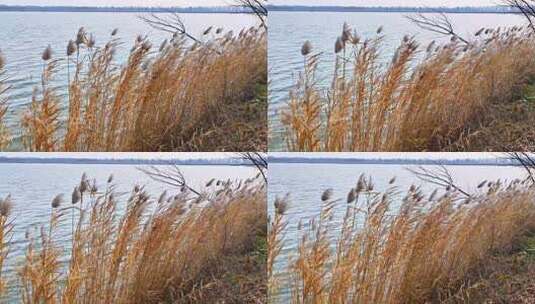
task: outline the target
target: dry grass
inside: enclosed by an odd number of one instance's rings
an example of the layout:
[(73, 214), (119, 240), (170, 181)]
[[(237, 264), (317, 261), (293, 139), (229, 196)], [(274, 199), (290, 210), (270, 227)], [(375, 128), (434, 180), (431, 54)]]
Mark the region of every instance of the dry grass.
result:
[(526, 85), (512, 101), (508, 102), (502, 102), (496, 101), (488, 104), (485, 114), (474, 119), (466, 125), (461, 136), (440, 148), (444, 151), (535, 151), (535, 133), (530, 126), (535, 125), (535, 104), (533, 101), (534, 80), (530, 79), (530, 84)]
[[(258, 118), (257, 111), (242, 112), (240, 124), (229, 125), (228, 121), (236, 118), (236, 109), (258, 108), (260, 112), (264, 107), (263, 103), (250, 102), (257, 97), (257, 86), (267, 83), (267, 53), (266, 31), (262, 28), (243, 29), (238, 35), (231, 32), (226, 33), (221, 29), (206, 31), (202, 43), (192, 44), (179, 35), (163, 43), (156, 51), (147, 37), (137, 37), (125, 64), (118, 67), (115, 58), (116, 49), (120, 42), (113, 32), (108, 41), (102, 45), (97, 44), (94, 37), (81, 28), (75, 40), (68, 42), (65, 59), (53, 59), (54, 55), (46, 51), (43, 55), (43, 70), (41, 87), (35, 89), (30, 107), (22, 119), (24, 148), (29, 151), (209, 151), (237, 150), (242, 151), (265, 150), (266, 140), (261, 140), (268, 125)], [(60, 68), (66, 68), (68, 73), (68, 100), (63, 100), (57, 90), (49, 84)], [(233, 139), (214, 141), (213, 134)], [(61, 112), (59, 105), (68, 105), (65, 113)]]
[(286, 128), (286, 139), (290, 151), (414, 151), (441, 150), (463, 136), (469, 123), (489, 111), (489, 105), (493, 102), (508, 103), (535, 74), (535, 47), (530, 30), (522, 27), (484, 29), (467, 45), (455, 39), (444, 45), (431, 44), (422, 49), (413, 37), (405, 36), (390, 61), (385, 61), (382, 28), (378, 29), (376, 36), (365, 40), (345, 26), (335, 45), (336, 58), (331, 86), (328, 90), (321, 90), (315, 77), (319, 55), (311, 53), (309, 46), (304, 53), (304, 69), (296, 86), (290, 93), (288, 106), (282, 114), (282, 122)]
[[(515, 181), (509, 184), (497, 182), (481, 182), (479, 192), (468, 197), (450, 187), (443, 194), (435, 192), (427, 196), (417, 187), (411, 186), (402, 198), (398, 188), (393, 184), (383, 192), (374, 191), (373, 183), (361, 176), (356, 185), (348, 194), (344, 201), (333, 199), (333, 193), (327, 190), (320, 199), (323, 206), (321, 215), (306, 224), (300, 224), (301, 236), (297, 250), (290, 260), (288, 272), (291, 276), (289, 285), (293, 303), (439, 303), (447, 300), (462, 286), (469, 274), (495, 252), (510, 250), (521, 236), (535, 229), (535, 191), (529, 182)], [(333, 223), (333, 208), (340, 208), (339, 204), (345, 204), (346, 212), (341, 224)], [(269, 238), (281, 240), (280, 231), (272, 229)]]
[(515, 304), (529, 304), (535, 302), (535, 239), (533, 235), (527, 235), (519, 241), (517, 246), (510, 252), (498, 253), (490, 257), (484, 261), (473, 271), (469, 275), (462, 286), (445, 302), (447, 304), (460, 303), (492, 303)]
[[(217, 298), (230, 286), (238, 293), (226, 303), (260, 303), (265, 301), (265, 268), (260, 260), (250, 262), (256, 269), (255, 280), (248, 279), (249, 285), (239, 285), (244, 280), (235, 277), (229, 278), (237, 268), (238, 262), (243, 262), (255, 250), (256, 238), (266, 233), (266, 192), (264, 183), (254, 178), (238, 182), (212, 180), (198, 193), (185, 186), (175, 195), (162, 194), (153, 198), (142, 186), (135, 186), (125, 201), (117, 192), (111, 177), (102, 189), (84, 175), (72, 194), (72, 201), (64, 203), (62, 194), (52, 200), (50, 224), (41, 229), (41, 233), (36, 237), (28, 236), (29, 243), (17, 275), (20, 286), (14, 286), (23, 303), (209, 303), (227, 299)], [(67, 245), (58, 241), (58, 226), (62, 223), (72, 227), (73, 241)], [(66, 266), (59, 262), (66, 249), (71, 257)], [(1, 241), (0, 253), (4, 252), (4, 245)], [(243, 297), (237, 301), (236, 296), (241, 293)]]

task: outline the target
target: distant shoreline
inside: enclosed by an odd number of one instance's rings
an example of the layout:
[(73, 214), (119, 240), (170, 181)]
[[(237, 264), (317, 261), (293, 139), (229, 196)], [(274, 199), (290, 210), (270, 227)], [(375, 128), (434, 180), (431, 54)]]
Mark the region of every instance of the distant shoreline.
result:
[[(461, 14), (466, 13), (480, 13), (484, 14), (488, 13), (497, 14), (515, 14), (520, 12), (512, 8), (503, 6), (473, 7), (374, 7), (340, 6), (295, 6), (281, 5), (283, 6), (267, 5), (268, 10), (274, 12), (372, 12), (395, 13), (413, 13), (417, 12), (424, 13), (457, 13)], [(99, 7), (55, 6), (24, 6), (0, 5), (0, 12), (99, 12), (122, 13), (165, 13), (169, 12), (184, 13), (201, 13), (241, 14), (248, 14), (252, 13), (249, 9), (229, 6), (213, 7), (167, 7), (163, 8), (157, 7)]]
[(512, 8), (501, 6), (475, 7), (380, 7), (382, 6), (374, 7), (340, 6), (268, 6), (268, 10), (274, 12), (371, 12), (394, 13), (448, 13), (453, 14), (457, 13), (461, 14), (478, 13), (486, 14), (490, 13), (495, 14), (516, 14), (520, 12)]
[(270, 164), (304, 164), (315, 165), (320, 164), (345, 165), (428, 165), (467, 166), (520, 166), (516, 161), (497, 157), (496, 158), (482, 159), (461, 158), (457, 159), (446, 159), (406, 158), (401, 157), (393, 158), (369, 158), (349, 157), (338, 158), (336, 157), (297, 157), (275, 156), (269, 156), (268, 159)]
[(52, 6), (48, 7), (44, 6), (12, 6), (0, 5), (0, 12), (66, 12), (70, 13), (75, 12), (100, 13), (167, 13), (171, 12), (178, 13), (195, 13), (200, 14), (204, 13), (217, 14), (249, 14), (253, 13), (247, 9), (236, 7), (188, 7), (184, 8), (178, 7), (164, 8), (142, 7), (88, 7), (66, 6)]

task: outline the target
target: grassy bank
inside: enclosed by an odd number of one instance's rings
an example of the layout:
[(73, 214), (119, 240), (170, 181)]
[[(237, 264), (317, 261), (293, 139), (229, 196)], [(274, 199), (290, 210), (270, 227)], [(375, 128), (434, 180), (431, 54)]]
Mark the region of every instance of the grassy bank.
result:
[[(439, 44), (434, 42), (422, 47), (414, 37), (404, 36), (393, 56), (385, 56), (384, 35), (380, 27), (374, 37), (363, 38), (346, 24), (334, 45), (335, 63), (331, 85), (328, 90), (321, 89), (315, 75), (321, 55), (313, 53), (313, 45), (307, 41), (301, 50), (304, 60), (303, 70), (298, 81), (289, 94), (288, 104), (281, 119), (286, 129), (285, 135), (289, 149), (293, 151), (415, 151), (468, 150), (475, 147), (463, 140), (472, 133), (474, 124), (482, 118), (496, 115), (496, 104), (504, 106), (513, 101), (535, 75), (534, 46), (531, 29), (521, 27), (480, 29), (467, 44), (454, 37), (449, 43)], [(517, 139), (504, 137), (502, 145), (512, 143)], [(482, 146), (480, 150), (492, 150), (492, 146)]]
[(530, 79), (526, 85), (520, 86), (518, 90), (510, 101), (493, 101), (486, 105), (485, 115), (476, 117), (465, 125), (463, 130), (458, 138), (444, 145), (441, 149), (444, 151), (516, 151), (535, 151), (535, 132), (530, 128), (535, 122), (535, 92), (534, 79)]
[[(17, 226), (18, 219), (13, 219), (11, 213), (12, 204), (18, 204), (8, 197), (0, 201), (0, 265), (5, 267), (6, 258), (17, 258), (16, 273), (0, 273), (2, 296), (11, 288), (22, 303), (240, 303), (264, 303), (266, 296), (265, 262), (258, 238), (266, 235), (266, 192), (264, 183), (254, 178), (237, 182), (210, 180), (204, 189), (196, 190), (184, 185), (155, 196), (151, 195), (141, 186), (135, 186), (130, 193), (122, 195), (118, 193), (112, 177), (106, 182), (99, 184), (84, 175), (66, 203), (66, 196), (58, 195), (52, 200), (49, 224), (42, 227), (38, 235), (27, 234), (27, 243), (24, 256), (10, 257), (12, 229)], [(151, 171), (152, 176), (168, 182), (182, 180), (176, 171)], [(71, 227), (72, 243), (59, 242), (59, 225)], [(71, 256), (66, 265), (62, 262), (64, 254)]]
[[(262, 28), (249, 28), (236, 33), (210, 28), (205, 31), (202, 43), (191, 43), (179, 34), (155, 48), (147, 37), (139, 36), (134, 43), (126, 62), (118, 66), (116, 62), (116, 50), (120, 43), (114, 30), (108, 40), (101, 44), (97, 43), (92, 35), (81, 28), (76, 36), (66, 45), (66, 53), (56, 57), (49, 46), (42, 54), (43, 68), (40, 86), (35, 88), (31, 103), (21, 120), (24, 150), (31, 151), (253, 151), (265, 149), (265, 140), (260, 140), (268, 130), (264, 119), (258, 119), (265, 106), (255, 101), (262, 96), (257, 87), (267, 84), (267, 42), (266, 31)], [(68, 96), (63, 99), (52, 83), (60, 69), (67, 69), (68, 79)], [(69, 105), (63, 113), (63, 105)], [(10, 133), (21, 133), (15, 129)]]
[(508, 251), (495, 253), (489, 257), (466, 277), (463, 287), (450, 295), (449, 299), (444, 303), (453, 303), (457, 304), (466, 303), (505, 303), (526, 304), (535, 302), (535, 238), (533, 233), (526, 235), (515, 241), (512, 249)]
[[(392, 179), (384, 192), (375, 191), (372, 181), (361, 176), (356, 185), (343, 199), (336, 199), (331, 190), (325, 191), (318, 200), (323, 207), (320, 215), (299, 225), (299, 244), (294, 253), (289, 255), (290, 262), (287, 271), (290, 275), (288, 282), (281, 282), (273, 272), (268, 272), (268, 283), (276, 288), (290, 288), (292, 303), (441, 303), (458, 299), (472, 283), (476, 274), (486, 270), (491, 274), (499, 270), (483, 267), (495, 256), (512, 252), (524, 238), (535, 233), (535, 193), (530, 181), (517, 181), (507, 183), (482, 181), (476, 193), (466, 193), (452, 185), (440, 192), (424, 193), (418, 187), (412, 186), (406, 190), (400, 190)], [(291, 202), (287, 198), (275, 200), (276, 210), (269, 233), (270, 255), (268, 259), (268, 270), (273, 268), (274, 261), (279, 255), (285, 239), (286, 220), (285, 213)], [(341, 223), (333, 220), (333, 209), (345, 208), (346, 212)], [(530, 288), (529, 284), (519, 288)]]

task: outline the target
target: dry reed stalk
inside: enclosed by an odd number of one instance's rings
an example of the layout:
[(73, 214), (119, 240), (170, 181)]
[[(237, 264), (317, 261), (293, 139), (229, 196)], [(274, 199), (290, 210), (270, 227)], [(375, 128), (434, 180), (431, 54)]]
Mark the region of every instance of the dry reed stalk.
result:
[(12, 203), (10, 195), (4, 198), (0, 198), (0, 296), (4, 296), (6, 293), (6, 287), (7, 285), (5, 281), (6, 278), (2, 275), (6, 260), (10, 250), (9, 246), (12, 239), (13, 226), (12, 211)]
[[(265, 185), (260, 176), (240, 182), (220, 181), (211, 183), (197, 195), (188, 190), (175, 189), (176, 195), (163, 194), (155, 198), (151, 197), (143, 187), (135, 186), (125, 203), (116, 191), (111, 177), (103, 189), (84, 175), (70, 206), (62, 206), (62, 196), (58, 196), (52, 201), (53, 210), (48, 228), (43, 227), (37, 241), (30, 238), (25, 258), (19, 271), (20, 289), (23, 303), (159, 303), (168, 301), (175, 303), (196, 303), (210, 300), (205, 294), (222, 276), (219, 263), (226, 257), (235, 254), (239, 255), (251, 251), (258, 234), (265, 233), (267, 219)], [(71, 220), (64, 216), (72, 211), (76, 214), (72, 244), (59, 244), (56, 233), (58, 225)], [(70, 258), (66, 266), (60, 266), (60, 246), (67, 246)], [(0, 254), (6, 251), (0, 246)]]
[(29, 108), (24, 114), (22, 121), (22, 126), (24, 130), (24, 134), (23, 138), (25, 147), (30, 151), (37, 151), (48, 152), (57, 151), (59, 147), (58, 131), (60, 127), (59, 114), (60, 114), (59, 99), (55, 89), (50, 83), (57, 70), (58, 60), (52, 59), (52, 52), (50, 46), (43, 52), (43, 72), (41, 78), (41, 89), (35, 88), (32, 97), (32, 101)]
[[(479, 191), (468, 198), (451, 187), (439, 196), (434, 193), (428, 197), (417, 187), (411, 186), (400, 200), (398, 188), (393, 185), (383, 192), (374, 192), (371, 180), (366, 180), (361, 176), (357, 184), (348, 194), (345, 217), (339, 227), (333, 226), (332, 210), (339, 202), (328, 196), (322, 196), (323, 210), (320, 216), (311, 220), (307, 228), (301, 231), (302, 236), (296, 252), (296, 256), (292, 256), (288, 271), (292, 276), (290, 283), (293, 303), (420, 303), (439, 302), (447, 299), (451, 291), (463, 286), (463, 279), (490, 255), (496, 252), (510, 250), (518, 238), (535, 228), (534, 190), (529, 181), (516, 180), (507, 184), (500, 182), (483, 182)], [(282, 230), (277, 235), (271, 235), (272, 239), (281, 239)]]
[[(68, 109), (65, 134), (58, 134), (59, 114), (58, 104), (62, 102), (49, 83), (58, 69), (58, 61), (51, 59), (51, 51), (43, 55), (45, 66), (43, 70), (41, 90), (35, 90), (31, 106), (23, 120), (25, 148), (32, 151), (144, 151), (210, 149), (221, 150), (225, 147), (210, 147), (209, 136), (213, 133), (224, 134), (231, 131), (219, 130), (236, 106), (253, 99), (257, 84), (267, 81), (267, 54), (266, 32), (263, 28), (251, 28), (242, 30), (239, 34), (218, 32), (202, 45), (196, 44), (192, 46), (178, 35), (163, 45), (155, 52), (147, 37), (138, 37), (124, 66), (116, 66), (114, 53), (119, 42), (113, 34), (108, 42), (102, 47), (96, 45), (96, 41), (81, 28), (75, 41), (70, 41), (67, 48), (68, 90)], [(246, 144), (247, 138), (239, 138), (240, 144)]]
[(268, 251), (267, 262), (267, 275), (268, 299), (279, 290), (279, 283), (275, 275), (275, 271), (274, 266), (276, 257), (279, 256), (282, 249), (283, 235), (288, 223), (284, 219), (284, 215), (287, 210), (289, 197), (277, 198), (275, 202), (275, 215), (273, 221), (269, 221), (271, 223), (267, 238), (267, 247)]
[[(527, 28), (515, 27), (503, 30), (491, 29), (477, 35), (467, 46), (454, 40), (442, 45), (430, 44), (425, 51), (420, 50), (416, 41), (410, 37), (404, 37), (389, 64), (385, 62), (381, 53), (383, 36), (378, 29), (376, 37), (363, 40), (355, 33), (350, 34), (347, 24), (342, 35), (336, 42), (336, 57), (332, 83), (328, 92), (323, 93), (317, 82), (307, 82), (314, 75), (319, 55), (306, 55), (305, 59), (314, 57), (313, 64), (306, 66), (295, 87), (291, 92), (287, 108), (283, 111), (281, 121), (285, 125), (288, 148), (293, 151), (399, 151), (438, 150), (461, 137), (467, 125), (485, 111), (491, 102), (507, 102), (513, 98), (521, 85), (528, 83), (535, 74), (535, 45), (531, 38), (533, 34)], [(346, 64), (352, 70), (348, 75)], [(310, 96), (314, 97), (311, 103)]]
[[(252, 150), (258, 144), (251, 138), (251, 132), (264, 132), (264, 127), (250, 112), (251, 117), (237, 123), (238, 130), (223, 130), (236, 113), (236, 108), (245, 109), (254, 106), (249, 104), (255, 97), (257, 86), (267, 84), (267, 35), (264, 27), (243, 29), (239, 34), (218, 30), (203, 44), (191, 44), (179, 35), (162, 45), (158, 51), (154, 50), (147, 37), (138, 37), (125, 64), (120, 67), (115, 61), (116, 48), (120, 42), (113, 32), (106, 44), (99, 46), (93, 36), (80, 29), (75, 40), (71, 40), (67, 45), (66, 58), (68, 97), (65, 130), (60, 129), (60, 106), (62, 99), (50, 83), (60, 67), (58, 59), (52, 59), (52, 51), (49, 46), (42, 55), (44, 63), (41, 87), (34, 90), (31, 105), (22, 118), (24, 148), (30, 151), (162, 151), (221, 150), (247, 147), (239, 150)], [(214, 134), (231, 137), (235, 142), (229, 144), (222, 140), (212, 144)], [(0, 148), (8, 144), (6, 128), (1, 127)], [(0, 126), (7, 113), (5, 102), (0, 99)], [(0, 86), (0, 94), (5, 92), (4, 88)]]

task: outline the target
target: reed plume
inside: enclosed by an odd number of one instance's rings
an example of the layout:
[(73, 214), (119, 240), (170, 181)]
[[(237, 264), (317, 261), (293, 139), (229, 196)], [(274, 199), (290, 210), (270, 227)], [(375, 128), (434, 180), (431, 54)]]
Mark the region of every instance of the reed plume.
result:
[(534, 54), (535, 50), (531, 31), (523, 27), (514, 27), (500, 31), (494, 30), (478, 31), (468, 45), (454, 39), (438, 46), (435, 41), (421, 49), (414, 37), (405, 36), (389, 61), (385, 61), (383, 28), (378, 29), (375, 36), (363, 40), (345, 24), (341, 36), (336, 39), (334, 50), (335, 62), (331, 86), (325, 90), (315, 79), (318, 58), (302, 51), (305, 58), (305, 67), (294, 87), (289, 93), (288, 103), (281, 115), (281, 121), (285, 128), (284, 136), (290, 151), (419, 151), (440, 150), (462, 144), (472, 127), (481, 117), (490, 113), (493, 104), (509, 102), (518, 94), (518, 88), (528, 83), (535, 74)]
[(26, 149), (30, 151), (37, 151), (48, 152), (57, 151), (59, 147), (58, 131), (60, 127), (60, 116), (59, 98), (55, 88), (51, 84), (52, 79), (58, 68), (59, 59), (52, 59), (52, 50), (49, 45), (43, 52), (42, 56), (43, 64), (43, 71), (41, 77), (41, 86), (34, 88), (32, 96), (32, 101), (29, 107), (25, 112), (22, 119), (22, 125), (24, 134), (23, 139)]
[[(21, 284), (10, 286), (24, 303), (195, 303), (216, 301), (230, 287), (244, 293), (227, 296), (234, 301), (254, 303), (265, 300), (265, 276), (255, 278), (255, 286), (246, 287), (227, 285), (226, 276), (234, 270), (228, 263), (240, 263), (234, 260), (253, 251), (257, 237), (266, 234), (266, 187), (261, 177), (235, 182), (229, 180), (212, 184), (196, 193), (173, 188), (161, 195), (153, 196), (142, 186), (135, 186), (129, 194), (122, 194), (117, 191), (111, 177), (99, 191), (96, 182), (84, 175), (72, 194), (72, 204), (64, 204), (62, 195), (54, 196), (51, 205), (50, 223), (42, 227), (36, 239), (28, 232), (25, 258), (18, 267), (17, 277)], [(0, 206), (0, 224), (0, 267), (9, 246), (4, 240), (10, 232), (9, 205), (2, 200)], [(70, 209), (75, 211), (72, 241), (67, 244), (59, 237), (58, 228), (70, 221), (68, 217)], [(65, 263), (60, 263), (66, 255), (70, 259)], [(265, 274), (265, 269), (258, 272)]]
[[(42, 54), (43, 68), (41, 87), (35, 89), (30, 107), (22, 118), (24, 149), (31, 151), (164, 151), (265, 150), (267, 131), (265, 113), (267, 103), (260, 87), (267, 85), (266, 33), (264, 29), (252, 27), (242, 30), (239, 34), (207, 31), (208, 40), (202, 45), (192, 45), (178, 34), (155, 51), (147, 37), (137, 37), (124, 66), (116, 64), (116, 50), (120, 43), (115, 30), (105, 44), (100, 46), (93, 35), (80, 28), (74, 39), (69, 41), (66, 48), (66, 58), (68, 97), (66, 103), (50, 83), (62, 67), (60, 60), (55, 58), (49, 45)], [(64, 114), (59, 105), (64, 103), (69, 104)], [(0, 107), (0, 121), (5, 110)]]
[(6, 289), (7, 285), (6, 280), (7, 278), (3, 275), (3, 271), (5, 266), (7, 257), (10, 252), (10, 244), (12, 239), (13, 231), (13, 220), (12, 211), (13, 205), (10, 194), (4, 198), (0, 197), (0, 296), (4, 296), (6, 293)]
[[(482, 265), (489, 256), (498, 252), (508, 252), (522, 236), (534, 232), (535, 226), (534, 191), (530, 181), (516, 180), (506, 184), (500, 181), (486, 183), (468, 197), (452, 187), (426, 196), (420, 187), (412, 186), (403, 192), (391, 181), (387, 189), (379, 192), (374, 190), (372, 181), (361, 176), (356, 186), (349, 191), (347, 202), (341, 203), (329, 196), (322, 195), (321, 200), (323, 207), (321, 213), (308, 221), (308, 225), (300, 225), (296, 238), (300, 240), (287, 268), (282, 270), (290, 276), (283, 286), (289, 286), (292, 303), (428, 303), (445, 301), (460, 288), (466, 285), (467, 275)], [(279, 231), (271, 230), (277, 233), (269, 237), (278, 240), (279, 249), (286, 230)], [(345, 210), (340, 220), (334, 209)], [(275, 255), (280, 255), (281, 250), (274, 250)]]

